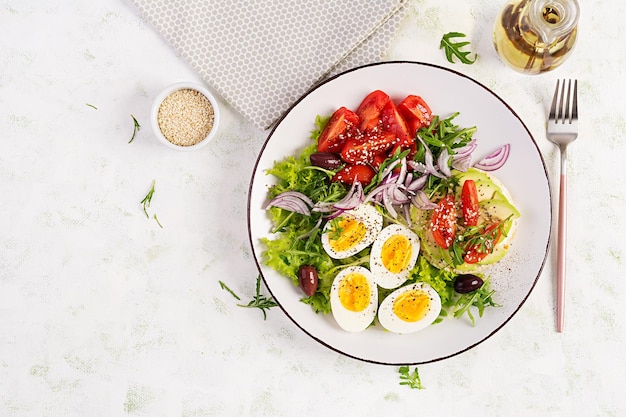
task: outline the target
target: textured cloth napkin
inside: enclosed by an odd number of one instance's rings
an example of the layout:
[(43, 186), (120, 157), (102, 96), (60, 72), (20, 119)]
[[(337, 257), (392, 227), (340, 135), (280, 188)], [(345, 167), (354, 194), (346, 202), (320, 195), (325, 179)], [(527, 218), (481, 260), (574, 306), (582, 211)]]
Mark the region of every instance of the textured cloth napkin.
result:
[(270, 0), (131, 0), (140, 13), (198, 73), (209, 87), (215, 91), (243, 116), (261, 129), (268, 128), (303, 94), (324, 78), (359, 65), (380, 61), (394, 35), (402, 15), (405, 0), (320, 0), (316, 1)]

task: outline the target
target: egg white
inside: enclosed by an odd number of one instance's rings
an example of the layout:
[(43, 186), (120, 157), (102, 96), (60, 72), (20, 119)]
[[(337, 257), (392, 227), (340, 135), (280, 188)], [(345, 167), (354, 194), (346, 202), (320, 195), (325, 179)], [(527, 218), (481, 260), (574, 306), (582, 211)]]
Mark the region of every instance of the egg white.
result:
[[(378, 293), (376, 284), (370, 271), (364, 267), (356, 266), (352, 266), (344, 269), (336, 276), (331, 287), (330, 296), (331, 311), (338, 325), (344, 330), (350, 332), (359, 332), (366, 329), (375, 319), (378, 305)], [(347, 275), (353, 273), (361, 274), (367, 278), (370, 291), (370, 297), (368, 306), (363, 310), (359, 312), (350, 311), (341, 304), (338, 293), (341, 282)]]
[[(439, 315), (441, 310), (441, 299), (437, 292), (429, 285), (422, 282), (401, 287), (390, 294), (382, 301), (378, 310), (378, 321), (384, 328), (391, 332), (402, 334), (411, 333), (421, 330), (433, 323)], [(393, 312), (393, 305), (399, 296), (404, 293), (413, 290), (418, 290), (426, 293), (430, 300), (429, 312), (420, 320), (413, 322), (408, 322), (401, 319)]]
[(367, 204), (361, 204), (352, 210), (344, 212), (341, 216), (346, 217), (350, 217), (364, 224), (366, 228), (366, 232), (364, 237), (359, 243), (345, 251), (337, 251), (333, 249), (330, 243), (330, 239), (331, 221), (327, 222), (323, 230), (321, 237), (322, 245), (328, 255), (335, 259), (343, 259), (355, 255), (373, 243), (382, 229), (383, 221), (382, 214), (371, 205)]
[[(416, 262), (420, 249), (420, 244), (419, 237), (412, 231), (406, 227), (398, 224), (393, 224), (384, 228), (380, 233), (374, 242), (370, 254), (370, 269), (373, 274), (378, 285), (386, 289), (397, 288), (407, 280), (410, 272), (413, 268)], [(397, 273), (392, 272), (383, 264), (381, 255), (384, 244), (389, 239), (396, 235), (403, 235), (408, 239), (412, 247), (411, 255), (407, 267), (401, 270)]]

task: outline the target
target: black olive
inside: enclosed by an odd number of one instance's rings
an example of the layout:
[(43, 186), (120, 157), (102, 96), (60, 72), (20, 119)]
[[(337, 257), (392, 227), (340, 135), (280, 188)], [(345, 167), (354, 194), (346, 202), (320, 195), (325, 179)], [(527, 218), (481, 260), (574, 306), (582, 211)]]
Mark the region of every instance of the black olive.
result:
[(302, 290), (307, 296), (311, 296), (315, 294), (318, 286), (318, 274), (316, 268), (312, 266), (308, 265), (303, 265), (299, 268), (298, 275), (299, 283)]
[(312, 165), (320, 167), (325, 169), (332, 170), (339, 168), (344, 163), (339, 155), (334, 153), (326, 152), (316, 152), (310, 155), (310, 161)]
[(483, 284), (483, 280), (479, 277), (475, 275), (471, 274), (463, 274), (457, 276), (454, 283), (454, 288), (457, 293), (466, 294), (474, 291), (480, 288)]

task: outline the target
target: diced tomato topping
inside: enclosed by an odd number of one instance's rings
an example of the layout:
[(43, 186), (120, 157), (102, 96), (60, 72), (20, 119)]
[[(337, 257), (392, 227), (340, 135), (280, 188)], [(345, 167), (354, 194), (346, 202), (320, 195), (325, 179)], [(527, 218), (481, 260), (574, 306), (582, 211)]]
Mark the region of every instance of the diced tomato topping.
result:
[(404, 118), (407, 124), (409, 132), (412, 137), (415, 137), (416, 132), (422, 127), (430, 124), (432, 120), (432, 112), (430, 108), (420, 96), (412, 95), (408, 95), (398, 106), (398, 111)]
[(477, 189), (474, 181), (468, 178), (463, 185), (461, 195), (461, 207), (465, 226), (475, 226), (478, 224), (479, 208)]
[(382, 110), (390, 99), (387, 94), (380, 90), (376, 90), (367, 95), (357, 109), (356, 114), (360, 121), (359, 127), (362, 132), (373, 130), (380, 125), (380, 115)]
[(381, 132), (377, 134), (368, 134), (359, 139), (350, 139), (345, 142), (341, 152), (341, 156), (345, 162), (352, 164), (371, 164), (374, 160), (375, 156), (379, 154), (383, 154), (393, 146), (396, 140), (394, 135), (388, 132)]
[(341, 107), (334, 112), (329, 121), (321, 133), (318, 139), (318, 152), (337, 152), (341, 150), (345, 141), (351, 136), (359, 122), (359, 117), (352, 111), (345, 107)]
[(359, 181), (363, 185), (369, 184), (375, 175), (374, 169), (367, 165), (357, 164), (347, 165), (337, 172), (330, 181), (339, 182), (352, 185), (355, 181)]
[(449, 249), (454, 240), (457, 226), (455, 202), (453, 194), (447, 194), (444, 198), (440, 200), (433, 212), (430, 227), (431, 231), (437, 245), (444, 249)]

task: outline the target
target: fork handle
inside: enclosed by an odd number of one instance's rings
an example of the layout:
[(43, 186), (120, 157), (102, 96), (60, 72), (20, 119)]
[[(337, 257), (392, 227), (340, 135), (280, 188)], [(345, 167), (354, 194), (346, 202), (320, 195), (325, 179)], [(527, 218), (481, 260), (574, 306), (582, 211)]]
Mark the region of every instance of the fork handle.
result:
[(557, 244), (557, 332), (563, 332), (564, 312), (565, 287), (566, 267), (566, 245), (567, 223), (567, 187), (566, 164), (566, 156), (565, 147), (561, 151), (561, 169), (560, 178), (559, 201), (558, 221)]

